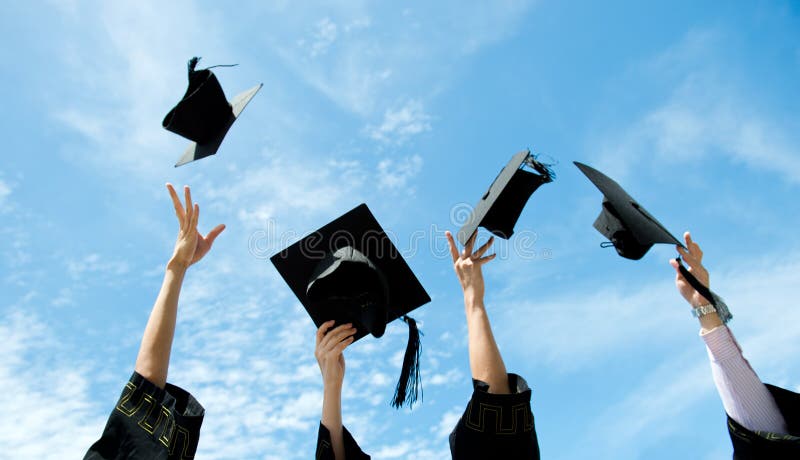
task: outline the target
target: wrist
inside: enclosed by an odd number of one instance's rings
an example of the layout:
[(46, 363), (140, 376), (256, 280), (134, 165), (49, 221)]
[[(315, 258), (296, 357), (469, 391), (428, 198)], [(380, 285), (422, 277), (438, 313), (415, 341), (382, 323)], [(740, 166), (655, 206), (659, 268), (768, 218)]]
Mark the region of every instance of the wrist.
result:
[(484, 298), (483, 293), (470, 289), (464, 289), (464, 302), (467, 307), (473, 306), (483, 306), (484, 302)]
[(167, 263), (167, 271), (171, 271), (179, 273), (184, 273), (188, 269), (189, 265), (188, 263), (181, 260), (173, 256)]
[(342, 390), (343, 384), (343, 380), (335, 380), (327, 381), (323, 378), (323, 389), (325, 396), (333, 396), (340, 397)]
[(717, 313), (710, 313), (710, 314), (700, 317), (699, 320), (701, 326), (702, 332), (707, 332), (712, 330), (724, 324), (721, 319)]
[(697, 317), (701, 326), (703, 332), (709, 331), (723, 324), (724, 323), (715, 308), (709, 303), (697, 305), (692, 304), (692, 309), (693, 316)]

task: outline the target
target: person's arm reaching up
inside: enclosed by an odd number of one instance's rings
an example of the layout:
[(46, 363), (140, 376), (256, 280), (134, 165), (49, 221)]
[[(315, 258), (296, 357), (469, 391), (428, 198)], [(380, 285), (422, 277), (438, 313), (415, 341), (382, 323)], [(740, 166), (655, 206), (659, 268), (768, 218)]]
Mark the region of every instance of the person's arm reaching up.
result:
[[(787, 433), (786, 423), (772, 396), (744, 357), (738, 344), (729, 329), (722, 322), (716, 312), (712, 312), (699, 318), (701, 329), (700, 333), (707, 346), (714, 381), (726, 412), (732, 419), (751, 431), (767, 431), (775, 433)], [(689, 272), (693, 275), (705, 286), (709, 286), (709, 274), (702, 264), (703, 253), (698, 244), (693, 241), (689, 232), (685, 232), (684, 237), (687, 250), (678, 246), (678, 251), (688, 267)], [(676, 285), (680, 293), (694, 309), (710, 303), (687, 282), (678, 269), (678, 262), (672, 259), (671, 264), (676, 270)]]
[(197, 262), (207, 254), (216, 238), (224, 229), (225, 225), (218, 225), (204, 237), (198, 232), (199, 206), (192, 203), (190, 190), (188, 186), (184, 188), (186, 207), (185, 209), (171, 184), (167, 184), (179, 223), (179, 232), (173, 255), (167, 264), (165, 276), (144, 332), (135, 367), (135, 371), (162, 389), (166, 386), (169, 362), (176, 321), (179, 295), (185, 273), (189, 266)]
[(470, 366), (473, 378), (484, 382), (489, 385), (489, 393), (506, 394), (510, 393), (507, 371), (494, 337), (484, 303), (484, 296), (485, 290), (482, 272), (482, 266), (494, 258), (495, 254), (483, 257), (494, 241), (493, 237), (473, 253), (473, 246), (476, 238), (477, 232), (469, 239), (463, 251), (459, 254), (451, 232), (446, 232), (454, 268), (462, 288), (464, 297), (465, 313), (467, 321), (469, 341), (469, 356)]

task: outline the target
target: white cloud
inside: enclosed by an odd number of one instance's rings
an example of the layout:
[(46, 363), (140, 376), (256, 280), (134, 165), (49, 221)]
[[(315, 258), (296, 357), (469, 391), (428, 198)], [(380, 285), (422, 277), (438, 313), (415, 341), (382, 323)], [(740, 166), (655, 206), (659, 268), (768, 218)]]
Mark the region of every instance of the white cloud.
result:
[[(513, 336), (522, 338), (525, 354), (545, 359), (547, 368), (570, 369), (575, 362), (584, 367), (592, 362), (603, 366), (609, 359), (635, 359), (636, 351), (663, 348), (663, 358), (644, 368), (647, 373), (640, 379), (632, 375), (614, 380), (626, 388), (619, 400), (607, 403), (582, 430), (588, 434), (562, 458), (582, 458), (591, 453), (602, 458), (612, 451), (618, 459), (636, 459), (668, 437), (683, 431), (701, 405), (719, 406), (720, 424), (710, 429), (724, 437), (724, 412), (715, 389), (702, 339), (697, 334), (699, 326), (688, 328), (686, 322), (692, 322), (688, 306), (677, 293), (670, 277), (669, 283), (645, 286), (623, 295), (611, 290), (596, 294), (571, 293), (569, 297), (545, 302), (529, 309), (537, 312), (535, 321), (516, 320), (521, 323)], [(800, 322), (800, 312), (789, 305), (796, 294), (800, 269), (800, 252), (787, 254), (769, 254), (757, 260), (735, 260), (711, 273), (715, 291), (725, 298), (735, 317), (729, 325), (740, 343), (745, 356), (763, 381), (794, 387), (800, 372), (792, 351), (800, 336), (800, 331), (794, 325)], [(691, 343), (691, 348), (675, 348), (675, 337), (682, 338), (682, 344)], [(561, 314), (550, 307), (561, 306)]]
[(406, 157), (401, 160), (384, 159), (377, 165), (378, 184), (381, 189), (393, 191), (407, 189), (409, 188), (409, 181), (415, 177), (421, 170), (423, 162), (422, 158), (418, 155), (414, 155), (410, 157)]
[(116, 277), (126, 274), (129, 270), (128, 263), (124, 261), (110, 260), (103, 259), (100, 254), (94, 253), (82, 257), (82, 259), (67, 261), (66, 266), (69, 274), (74, 280), (82, 279), (84, 275), (101, 273), (105, 276)]
[(677, 82), (666, 103), (650, 110), (617, 136), (601, 141), (600, 165), (616, 178), (637, 167), (637, 163), (656, 160), (659, 164), (682, 165), (710, 156), (718, 156), (753, 169), (774, 173), (795, 184), (800, 184), (800, 136), (794, 124), (763, 109), (757, 93), (737, 83), (738, 69), (718, 62), (717, 51), (726, 46), (727, 42), (722, 35), (713, 31), (691, 31), (681, 42), (650, 61), (642, 63), (640, 71), (644, 78)]
[(414, 448), (411, 443), (407, 441), (403, 441), (394, 445), (389, 445), (383, 447), (374, 454), (376, 458), (380, 459), (382, 458), (386, 458), (390, 459), (395, 458), (407, 458), (408, 453)]
[(80, 133), (91, 143), (92, 148), (65, 146), (64, 154), (78, 162), (99, 167), (109, 176), (123, 176), (130, 173), (154, 175), (176, 160), (188, 142), (164, 131), (160, 124), (161, 119), (180, 98), (187, 82), (184, 64), (201, 47), (210, 66), (215, 56), (230, 56), (220, 51), (221, 41), (208, 39), (218, 35), (220, 25), (214, 17), (203, 16), (191, 2), (181, 1), (168, 3), (97, 2), (92, 4), (56, 3), (65, 35), (72, 38), (59, 41), (56, 53), (72, 78), (65, 81), (72, 96), (54, 98), (53, 118)]
[[(270, 152), (269, 158), (263, 166), (250, 167), (242, 171), (237, 171), (222, 184), (209, 184), (203, 188), (212, 200), (210, 205), (222, 209), (238, 209), (238, 216), (249, 229), (264, 228), (267, 222), (283, 216), (282, 222), (286, 222), (290, 215), (294, 218), (288, 220), (296, 225), (299, 221), (298, 217), (307, 217), (336, 208), (349, 201), (362, 185), (367, 177), (366, 172), (359, 162), (353, 161), (328, 160), (322, 164), (311, 164), (297, 161), (294, 153)], [(304, 233), (307, 229), (297, 230)]]
[(316, 29), (313, 35), (312, 41), (309, 45), (309, 54), (311, 58), (326, 53), (328, 48), (334, 43), (337, 37), (337, 25), (328, 18), (324, 18), (316, 24)]
[[(366, 117), (397, 99), (394, 94), (415, 94), (426, 97), (435, 93), (451, 78), (450, 71), (466, 56), (516, 32), (522, 18), (533, 2), (509, 0), (488, 4), (479, 1), (435, 3), (425, 2), (400, 7), (388, 4), (373, 4), (366, 2), (352, 2), (333, 4), (288, 4), (274, 5), (273, 14), (282, 18), (281, 24), (274, 24), (268, 43), (288, 66), (306, 82), (343, 108)], [(316, 26), (310, 34), (297, 40), (295, 30), (307, 30), (312, 21)], [(336, 28), (334, 48), (330, 43), (334, 24), (346, 24)], [(316, 42), (322, 51), (311, 55), (308, 49)], [(309, 19), (324, 16), (327, 20)], [(293, 43), (297, 49), (285, 44)]]
[(443, 414), (439, 423), (429, 430), (438, 438), (443, 439), (447, 439), (454, 428), (460, 419), (464, 412), (464, 408), (460, 407), (454, 407)]
[(0, 209), (1, 211), (4, 207), (6, 198), (11, 194), (11, 188), (7, 183), (2, 180), (0, 180)]
[[(91, 370), (85, 363), (65, 362), (57, 355), (62, 346), (52, 337), (52, 331), (26, 308), (27, 311), (7, 310), (0, 324), (0, 335), (3, 339), (0, 343), (0, 404), (9, 416), (0, 418), (0, 442), (3, 446), (3, 454), (9, 458), (37, 458), (44, 459), (81, 458), (85, 451), (100, 435), (107, 416), (101, 415), (104, 410), (110, 411), (111, 402), (102, 405), (103, 409), (98, 408), (89, 391)], [(53, 423), (60, 420), (65, 423)]]
[(424, 110), (422, 105), (419, 101), (411, 100), (398, 109), (387, 109), (384, 114), (383, 120), (380, 126), (367, 126), (367, 132), (371, 138), (381, 142), (397, 144), (401, 144), (413, 136), (431, 130), (430, 117)]

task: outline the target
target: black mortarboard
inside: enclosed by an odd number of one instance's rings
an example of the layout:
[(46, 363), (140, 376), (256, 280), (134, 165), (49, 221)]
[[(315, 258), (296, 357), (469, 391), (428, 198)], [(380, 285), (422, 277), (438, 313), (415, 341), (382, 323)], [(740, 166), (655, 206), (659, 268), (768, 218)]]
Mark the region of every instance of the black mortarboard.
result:
[(228, 131), (249, 102), (263, 85), (259, 84), (246, 91), (239, 94), (229, 103), (216, 77), (209, 69), (195, 70), (199, 58), (195, 57), (188, 62), (188, 71), (189, 87), (181, 100), (165, 117), (161, 125), (166, 129), (193, 141), (175, 166), (179, 166), (215, 154)]
[(381, 338), (388, 323), (400, 317), (409, 325), (409, 342), (393, 404), (396, 408), (407, 402), (411, 405), (416, 400), (419, 383), (418, 363), (419, 353), (419, 333), (415, 321), (406, 314), (428, 302), (430, 298), (414, 274), (365, 204), (362, 204), (271, 257), (273, 264), (308, 312), (317, 327), (332, 319), (338, 324), (351, 323), (357, 328), (356, 341), (368, 333)]
[[(473, 210), (466, 222), (458, 232), (457, 239), (464, 246), (480, 225), (496, 235), (507, 240), (513, 233), (514, 227), (524, 207), (532, 193), (541, 185), (552, 181), (555, 176), (548, 166), (536, 160), (536, 156), (525, 150), (514, 155), (509, 162), (500, 172)], [(526, 165), (534, 169), (538, 174), (522, 169)]]
[(653, 244), (660, 243), (674, 244), (683, 247), (682, 243), (677, 239), (656, 219), (624, 190), (617, 182), (595, 169), (579, 162), (573, 162), (604, 195), (601, 212), (594, 223), (594, 227), (611, 241), (620, 256), (634, 260), (641, 259)]

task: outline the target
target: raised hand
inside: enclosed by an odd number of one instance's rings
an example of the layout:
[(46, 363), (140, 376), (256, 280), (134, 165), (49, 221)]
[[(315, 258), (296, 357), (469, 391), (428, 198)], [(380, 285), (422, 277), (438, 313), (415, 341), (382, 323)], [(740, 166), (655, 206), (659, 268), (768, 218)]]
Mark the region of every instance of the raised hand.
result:
[(495, 258), (496, 254), (483, 257), (486, 252), (494, 241), (493, 237), (473, 253), (473, 246), (477, 235), (477, 231), (469, 240), (461, 253), (457, 250), (457, 247), (451, 232), (447, 231), (446, 236), (448, 240), (449, 247), (455, 270), (465, 296), (477, 300), (482, 300), (485, 292), (484, 280), (482, 274), (482, 266), (491, 260)]
[(184, 186), (185, 208), (181, 202), (173, 186), (167, 182), (166, 186), (170, 194), (180, 226), (177, 240), (172, 258), (170, 262), (186, 268), (202, 259), (209, 251), (214, 241), (225, 228), (224, 224), (218, 225), (205, 236), (201, 235), (197, 229), (200, 211), (198, 205), (192, 203), (190, 187)]
[(318, 362), (323, 379), (323, 382), (326, 387), (332, 385), (341, 388), (345, 371), (345, 362), (343, 352), (354, 340), (354, 336), (356, 329), (349, 323), (333, 328), (335, 321), (331, 320), (320, 326), (316, 334), (316, 341), (315, 356)]
[[(701, 283), (705, 286), (709, 288), (709, 274), (702, 264), (703, 253), (698, 244), (693, 241), (689, 232), (684, 233), (685, 244), (689, 251), (679, 246), (675, 246), (677, 250), (686, 264), (690, 273)], [(676, 286), (683, 297), (694, 307), (698, 307), (709, 303), (708, 299), (706, 299), (691, 286), (679, 271), (679, 265), (677, 261), (673, 259), (669, 261), (676, 271)]]

